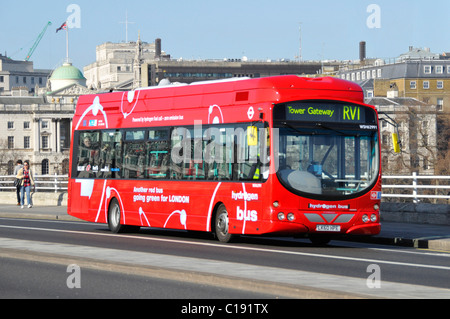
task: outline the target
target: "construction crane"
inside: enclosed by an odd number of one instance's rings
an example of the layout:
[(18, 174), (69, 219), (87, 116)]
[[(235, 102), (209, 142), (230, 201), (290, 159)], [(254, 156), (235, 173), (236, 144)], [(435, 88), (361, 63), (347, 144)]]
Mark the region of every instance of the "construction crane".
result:
[(52, 24), (49, 20), (48, 22), (44, 28), (37, 38), (33, 45), (29, 51), (26, 58), (25, 57), (25, 61), (29, 61), (29, 60), (36, 49), (38, 45), (43, 37), (47, 29)]

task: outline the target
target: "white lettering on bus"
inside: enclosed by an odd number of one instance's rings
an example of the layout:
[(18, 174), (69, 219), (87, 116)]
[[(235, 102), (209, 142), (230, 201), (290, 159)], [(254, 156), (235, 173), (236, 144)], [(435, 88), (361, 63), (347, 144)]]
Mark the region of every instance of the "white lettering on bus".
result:
[(189, 203), (190, 201), (190, 196), (185, 196), (169, 195), (169, 202), (182, 203)]
[(345, 209), (350, 209), (350, 206), (346, 204), (345, 205), (343, 204), (309, 204), (309, 208), (312, 209), (323, 209), (327, 210), (334, 209), (342, 209), (347, 210)]
[(232, 199), (235, 200), (242, 200), (249, 201), (258, 200), (258, 194), (256, 193), (250, 193), (239, 191), (241, 192), (236, 192), (232, 191)]
[(149, 188), (139, 187), (134, 187), (134, 192), (137, 193), (147, 193), (148, 189)]
[(258, 214), (256, 210), (242, 210), (238, 205), (237, 208), (237, 214), (236, 216), (237, 220), (242, 220), (256, 222), (258, 219)]

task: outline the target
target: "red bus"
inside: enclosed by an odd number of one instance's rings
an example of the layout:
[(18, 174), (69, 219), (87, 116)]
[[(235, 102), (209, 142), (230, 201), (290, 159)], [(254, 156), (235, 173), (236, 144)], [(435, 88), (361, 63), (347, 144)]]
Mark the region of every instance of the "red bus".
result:
[(295, 76), (279, 76), (253, 79), (246, 78), (137, 89), (133, 91), (83, 96), (79, 98), (73, 122), (69, 183), (68, 214), (84, 220), (108, 224), (111, 231), (117, 233), (147, 227), (212, 232), (222, 243), (240, 235), (306, 236), (314, 242), (325, 243), (336, 235), (374, 235), (380, 232), (379, 212), (381, 195), (380, 145), (378, 115), (374, 107), (363, 104), (363, 91), (354, 83), (329, 77), (312, 79)]

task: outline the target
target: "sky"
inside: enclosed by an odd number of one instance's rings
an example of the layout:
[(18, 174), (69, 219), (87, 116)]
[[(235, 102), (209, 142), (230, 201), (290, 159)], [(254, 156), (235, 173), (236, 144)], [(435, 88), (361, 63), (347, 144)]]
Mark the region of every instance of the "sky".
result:
[(194, 59), (217, 59), (246, 57), (251, 60), (299, 59), (300, 53), (303, 60), (355, 60), (359, 58), (359, 41), (367, 41), (367, 57), (389, 59), (408, 51), (409, 46), (430, 48), (433, 53), (450, 52), (450, 0), (340, 0), (229, 0), (225, 1), (205, 0), (138, 1), (134, 0), (68, 0), (32, 0), (12, 1), (0, 0), (0, 53), (16, 60), (24, 60), (29, 50), (48, 21), (52, 22), (31, 58), (36, 69), (54, 69), (62, 64), (66, 56), (66, 31), (55, 32), (67, 18), (75, 24), (69, 30), (69, 55), (74, 65), (82, 70), (84, 66), (95, 62), (95, 47), (106, 42), (124, 42), (126, 38), (125, 20), (128, 15), (128, 41), (136, 41), (140, 32), (142, 41), (152, 43), (157, 38), (162, 38), (162, 49), (173, 58)]

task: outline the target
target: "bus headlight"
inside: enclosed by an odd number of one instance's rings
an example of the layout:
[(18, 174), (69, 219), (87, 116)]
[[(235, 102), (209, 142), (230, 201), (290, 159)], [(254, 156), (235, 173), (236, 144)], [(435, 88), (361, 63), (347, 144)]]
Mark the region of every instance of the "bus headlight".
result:
[(368, 215), (364, 214), (362, 217), (362, 221), (365, 223), (366, 223), (370, 220), (369, 219)]
[(285, 214), (283, 212), (279, 212), (278, 215), (277, 214), (279, 220), (281, 221), (285, 219)]
[(295, 219), (295, 217), (294, 213), (288, 213), (287, 216), (287, 220), (292, 221), (296, 220)]
[(377, 221), (377, 217), (376, 214), (372, 214), (370, 218), (371, 222), (376, 222)]

